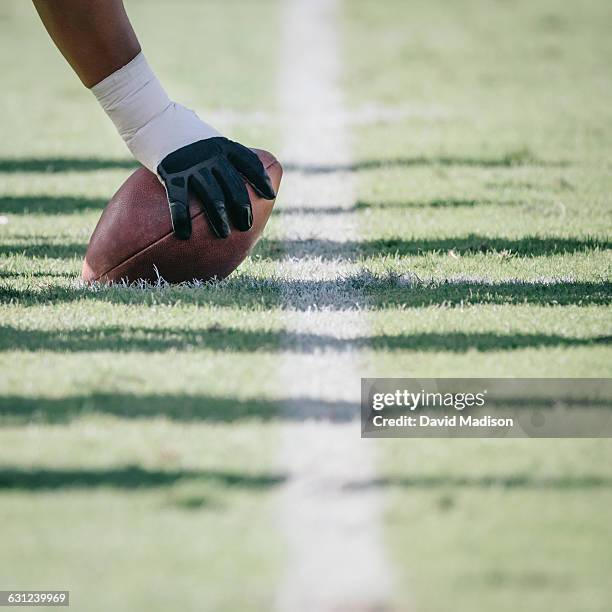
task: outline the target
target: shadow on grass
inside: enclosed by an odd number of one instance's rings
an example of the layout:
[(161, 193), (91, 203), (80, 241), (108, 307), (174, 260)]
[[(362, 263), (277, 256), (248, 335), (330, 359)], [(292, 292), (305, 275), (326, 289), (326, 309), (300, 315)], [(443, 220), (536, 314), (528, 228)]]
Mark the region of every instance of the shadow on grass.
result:
[[(297, 398), (267, 399), (263, 398), (249, 399), (221, 396), (153, 393), (149, 394), (134, 394), (115, 392), (53, 398), (34, 396), (0, 396), (0, 422), (4, 425), (19, 425), (36, 423), (49, 424), (65, 424), (82, 417), (103, 415), (129, 420), (162, 418), (177, 422), (192, 423), (281, 422), (302, 422), (308, 420), (318, 420), (334, 423), (347, 423), (360, 418), (360, 407), (358, 403), (343, 400), (331, 401), (305, 397)], [(488, 403), (498, 409), (508, 409), (524, 411), (556, 409), (558, 397), (502, 397)], [(563, 397), (563, 403), (574, 410), (597, 410), (606, 413), (610, 411), (610, 402), (607, 398), (587, 397)]]
[(283, 259), (289, 254), (294, 257), (316, 256), (325, 259), (344, 259), (353, 260), (359, 257), (375, 257), (387, 255), (417, 256), (429, 253), (445, 253), (452, 251), (459, 255), (486, 254), (502, 253), (526, 257), (547, 256), (568, 253), (573, 253), (612, 248), (612, 242), (606, 239), (526, 236), (521, 238), (497, 238), (473, 234), (466, 236), (460, 236), (435, 239), (427, 238), (415, 238), (411, 239), (397, 238), (343, 242), (317, 239), (295, 240), (278, 240), (264, 239), (258, 244), (257, 254), (264, 259)]
[(509, 474), (505, 475), (485, 475), (481, 476), (441, 475), (404, 477), (399, 476), (352, 482), (345, 486), (350, 490), (357, 490), (392, 487), (412, 489), (479, 488), (486, 489), (493, 488), (516, 489), (556, 489), (560, 490), (581, 489), (612, 488), (612, 478), (595, 475), (550, 477), (525, 474)]
[(319, 206), (292, 206), (285, 204), (274, 207), (272, 215), (277, 216), (306, 215), (315, 215), (326, 214), (331, 215), (354, 214), (358, 210), (356, 206), (343, 207), (341, 206), (331, 204)]
[(117, 468), (101, 469), (48, 469), (0, 468), (0, 490), (16, 490), (73, 489), (106, 487), (123, 489), (168, 487), (180, 482), (188, 480), (208, 482), (230, 488), (257, 489), (267, 489), (280, 485), (285, 481), (285, 476), (278, 474), (249, 474), (229, 471), (197, 470), (152, 470), (134, 466), (126, 466)]
[(499, 201), (488, 199), (470, 199), (448, 198), (436, 199), (418, 201), (405, 201), (401, 202), (387, 201), (378, 202), (368, 201), (357, 201), (355, 209), (396, 209), (400, 210), (404, 209), (447, 208), (472, 208), (484, 206), (499, 206), (506, 207), (517, 206), (523, 203), (519, 201), (503, 200)]
[(77, 274), (70, 272), (42, 271), (38, 270), (34, 271), (14, 271), (0, 270), (0, 278), (10, 278), (14, 279), (19, 278), (54, 278), (69, 279), (74, 278)]
[(308, 418), (323, 419), (335, 422), (347, 422), (359, 415), (359, 406), (348, 401), (325, 401), (306, 398), (276, 400), (260, 399), (245, 400), (236, 398), (203, 395), (163, 394), (138, 395), (125, 393), (98, 393), (57, 399), (44, 397), (0, 396), (0, 419), (7, 423), (27, 423), (31, 422), (54, 423), (65, 423), (88, 414), (103, 414), (128, 419), (151, 418), (160, 417), (182, 422), (233, 422), (247, 420), (269, 421), (279, 419), (301, 421)]
[(383, 159), (367, 159), (348, 164), (296, 164), (291, 162), (283, 164), (285, 170), (300, 172), (307, 174), (322, 174), (338, 172), (354, 172), (390, 168), (401, 168), (425, 166), (444, 166), (448, 167), (457, 166), (488, 168), (505, 168), (519, 166), (546, 167), (557, 168), (569, 166), (569, 162), (561, 160), (540, 160), (527, 150), (522, 150), (512, 151), (498, 157), (477, 157), (445, 155), (402, 157)]
[(107, 200), (96, 198), (61, 196), (27, 195), (29, 196), (8, 196), (0, 197), (0, 214), (12, 214), (16, 215), (27, 214), (65, 214), (80, 213), (91, 210), (98, 211), (106, 206)]
[[(5, 281), (0, 283), (0, 303), (18, 303), (24, 305), (66, 303), (87, 300), (124, 304), (154, 305), (158, 304), (171, 305), (178, 304), (230, 308), (272, 309), (276, 308), (306, 310), (313, 307), (323, 307), (339, 310), (369, 307), (375, 309), (398, 308), (411, 308), (442, 305), (447, 307), (492, 304), (518, 305), (529, 304), (563, 306), (574, 305), (609, 305), (612, 301), (612, 283), (601, 281), (479, 281), (465, 280), (437, 281), (417, 283), (402, 277), (378, 277), (368, 272), (332, 281), (265, 279), (246, 276), (240, 276), (218, 283), (207, 284), (200, 287), (171, 287), (163, 289), (146, 289), (114, 287), (93, 290), (85, 288), (44, 284), (38, 287), (15, 287)], [(292, 302), (286, 302), (287, 294), (301, 296)]]
[(470, 350), (493, 351), (548, 347), (571, 347), (608, 344), (612, 343), (611, 337), (575, 338), (552, 334), (512, 334), (447, 332), (443, 333), (428, 332), (412, 334), (376, 335), (342, 339), (329, 335), (274, 331), (211, 327), (195, 329), (171, 328), (122, 327), (118, 326), (54, 331), (29, 330), (3, 325), (0, 329), (0, 351), (32, 351), (73, 352), (85, 351), (150, 352), (173, 350), (192, 350), (203, 349), (215, 351), (242, 352), (263, 352), (294, 351), (304, 353), (311, 353), (323, 350), (346, 351), (367, 349), (393, 351), (440, 351), (465, 352)]
[(397, 209), (455, 208), (471, 208), (483, 206), (518, 206), (522, 202), (514, 201), (501, 201), (478, 199), (437, 199), (418, 201), (392, 202), (381, 202), (359, 201), (352, 207), (344, 207), (335, 205), (309, 206), (279, 206), (275, 208), (273, 214), (277, 216), (304, 215), (315, 215), (322, 214), (337, 215), (350, 214), (360, 210)]
[(134, 169), (139, 166), (134, 160), (128, 159), (86, 158), (60, 157), (51, 157), (47, 158), (0, 158), (0, 173), (24, 173), (31, 172), (42, 173), (85, 172), (102, 170), (129, 169)]
[(68, 242), (56, 243), (40, 241), (35, 243), (8, 243), (0, 245), (0, 256), (23, 256), (31, 258), (35, 257), (44, 258), (70, 259), (76, 257), (83, 257), (87, 249), (87, 244), (83, 243), (72, 243)]
[[(355, 260), (360, 257), (371, 258), (390, 255), (405, 256), (418, 256), (430, 253), (445, 253), (452, 251), (458, 255), (491, 254), (502, 254), (526, 257), (533, 257), (593, 251), (612, 248), (612, 241), (595, 238), (580, 238), (527, 236), (520, 238), (495, 238), (473, 234), (466, 236), (449, 237), (437, 239), (419, 238), (410, 239), (396, 238), (344, 242), (318, 239), (290, 240), (263, 239), (259, 242), (255, 254), (263, 259), (280, 260), (288, 256), (297, 257), (317, 257), (328, 260)], [(68, 258), (85, 255), (87, 243), (58, 243), (32, 237), (31, 242), (26, 241), (0, 244), (0, 256), (21, 255), (32, 257)]]
[[(355, 172), (383, 168), (427, 166), (461, 166), (491, 168), (498, 168), (519, 166), (552, 167), (564, 167), (570, 164), (565, 161), (540, 160), (526, 149), (519, 149), (497, 157), (477, 157), (446, 155), (402, 157), (386, 159), (368, 159), (345, 165), (305, 165), (288, 162), (284, 164), (285, 170), (302, 172), (309, 174), (322, 174), (336, 172)], [(139, 166), (134, 160), (126, 159), (61, 157), (38, 158), (0, 158), (0, 173), (39, 172), (48, 173), (73, 172), (85, 172), (116, 169), (134, 169)]]

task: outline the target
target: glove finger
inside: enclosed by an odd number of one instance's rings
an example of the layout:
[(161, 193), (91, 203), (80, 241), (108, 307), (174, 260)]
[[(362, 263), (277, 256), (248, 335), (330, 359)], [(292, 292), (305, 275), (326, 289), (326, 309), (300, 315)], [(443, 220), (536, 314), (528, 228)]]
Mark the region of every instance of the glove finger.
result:
[(189, 209), (187, 184), (185, 178), (181, 177), (175, 177), (163, 182), (166, 189), (169, 206), (174, 234), (178, 239), (185, 240), (189, 239), (192, 230)]
[(234, 223), (235, 227), (241, 231), (247, 231), (251, 228), (253, 220), (251, 204), (249, 196), (244, 182), (238, 173), (228, 161), (222, 159), (213, 167), (212, 171), (225, 195), (225, 199), (229, 213)]
[(205, 214), (211, 228), (218, 238), (227, 238), (231, 232), (228, 218), (225, 206), (224, 195), (221, 189), (208, 169), (204, 168), (190, 177), (190, 186), (203, 204)]
[(238, 143), (230, 141), (226, 146), (226, 153), (229, 160), (235, 167), (249, 182), (254, 188), (258, 194), (266, 199), (274, 199), (276, 194), (271, 182), (270, 178), (258, 156), (251, 150)]

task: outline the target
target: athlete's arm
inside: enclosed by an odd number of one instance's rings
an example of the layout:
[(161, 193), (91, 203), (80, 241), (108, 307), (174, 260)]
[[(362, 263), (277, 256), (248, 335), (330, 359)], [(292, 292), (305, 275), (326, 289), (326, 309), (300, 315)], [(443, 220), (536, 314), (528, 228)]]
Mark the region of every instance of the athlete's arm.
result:
[(170, 99), (148, 64), (124, 8), (123, 0), (33, 0), (38, 13), (53, 40), (86, 87), (90, 88), (117, 128), (133, 155), (146, 167), (159, 176), (167, 191), (174, 230), (177, 237), (187, 240), (192, 232), (188, 205), (190, 189), (202, 200), (209, 223), (219, 238), (230, 234), (230, 220), (237, 229), (247, 231), (252, 225), (251, 203), (242, 178), (246, 178), (261, 196), (271, 199), (276, 197), (270, 180), (257, 155), (245, 147), (223, 137), (211, 126), (201, 120), (195, 113)]
[(72, 67), (86, 87), (90, 88), (132, 60), (141, 52), (141, 48), (125, 10), (123, 0), (34, 0), (34, 4), (47, 30), (60, 51)]

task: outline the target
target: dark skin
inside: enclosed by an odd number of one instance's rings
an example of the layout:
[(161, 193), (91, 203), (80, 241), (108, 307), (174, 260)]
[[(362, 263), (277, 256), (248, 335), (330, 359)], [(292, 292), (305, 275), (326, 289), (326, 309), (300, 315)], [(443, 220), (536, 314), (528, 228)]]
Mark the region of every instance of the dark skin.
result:
[(135, 58), (141, 52), (141, 47), (127, 15), (122, 0), (33, 0), (34, 5), (53, 41), (86, 87), (90, 88)]
[[(168, 154), (159, 164), (157, 171), (166, 189), (174, 233), (177, 239), (187, 240), (191, 235), (191, 221), (189, 209), (189, 194), (194, 193), (203, 203), (206, 216), (213, 231), (220, 238), (225, 238), (230, 234), (232, 226), (240, 231), (248, 231), (253, 224), (252, 207), (243, 179), (247, 180), (262, 198), (272, 199), (276, 196), (270, 179), (256, 154), (246, 147), (222, 137), (216, 137), (194, 142)], [(91, 88), (133, 60), (142, 50), (125, 10), (123, 0), (32, 0), (53, 41), (86, 87)]]

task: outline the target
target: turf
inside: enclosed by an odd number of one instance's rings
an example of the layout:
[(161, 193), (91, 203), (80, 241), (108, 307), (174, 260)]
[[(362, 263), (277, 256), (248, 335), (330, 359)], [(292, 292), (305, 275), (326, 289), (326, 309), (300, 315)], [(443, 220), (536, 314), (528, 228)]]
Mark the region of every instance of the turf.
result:
[[(422, 5), (391, 1), (383, 5), (358, 0), (349, 4), (345, 46), (351, 67), (346, 83), (356, 115), (365, 109), (378, 120), (355, 127), (355, 170), (360, 180), (357, 209), (364, 239), (357, 245), (372, 274), (390, 273), (396, 286), (385, 289), (374, 283), (368, 297), (378, 307), (369, 315), (373, 339), (393, 348), (363, 354), (364, 371), (373, 376), (494, 376), (505, 377), (610, 376), (610, 219), (612, 211), (609, 147), (612, 140), (612, 82), (608, 69), (612, 48), (607, 32), (612, 22), (610, 3), (594, 0), (577, 7), (548, 2), (431, 2)], [(393, 553), (398, 605), (427, 612), (481, 610), (608, 610), (612, 593), (603, 569), (611, 563), (607, 510), (612, 499), (611, 446), (607, 441), (469, 440), (382, 441), (383, 467), (378, 481), (360, 484), (388, 494), (387, 541)], [(364, 38), (376, 53), (361, 53)]]
[[(179, 287), (87, 289), (76, 282), (87, 241), (103, 206), (134, 166), (89, 94), (77, 82), (51, 46), (27, 1), (4, 0), (0, 7), (5, 52), (0, 59), (4, 124), (0, 153), (0, 516), (3, 526), (1, 588), (70, 588), (76, 610), (269, 610), (286, 557), (272, 502), (286, 475), (276, 460), (279, 408), (286, 394), (277, 376), (285, 351), (358, 350), (365, 376), (610, 376), (610, 233), (612, 174), (607, 152), (612, 141), (611, 8), (605, 0), (572, 4), (469, 0), (416, 3), (352, 0), (343, 4), (345, 84), (355, 162), (346, 167), (358, 184), (355, 206), (349, 212), (331, 202), (324, 215), (350, 215), (361, 231), (351, 242), (283, 240), (279, 227), (291, 212), (278, 205), (262, 244), (236, 275), (220, 284)], [(610, 506), (612, 445), (605, 441), (391, 441), (378, 441), (383, 457), (378, 480), (364, 484), (387, 496), (386, 541), (396, 579), (395, 604), (424, 611), (515, 610), (605, 611), (612, 596), (605, 570), (612, 562), (607, 510)], [(277, 2), (129, 1), (128, 8), (151, 60), (173, 95), (211, 117), (231, 137), (275, 151), (283, 137), (274, 121), (279, 63)], [(344, 308), (363, 308), (369, 326), (363, 336), (339, 340), (322, 330), (307, 341), (283, 327), (281, 310), (287, 283), (312, 299), (297, 305), (330, 308), (340, 324)], [(287, 276), (281, 261), (288, 250), (328, 272), (335, 265), (343, 275), (316, 282)], [(177, 4), (199, 33), (186, 37), (184, 22), (174, 18)], [(314, 165), (301, 170), (316, 176), (340, 169)], [(197, 70), (180, 58), (198, 57)]]
[[(285, 476), (275, 463), (277, 397), (258, 382), (262, 368), (274, 372), (278, 359), (269, 349), (277, 337), (273, 315), (262, 308), (254, 313), (252, 299), (241, 304), (233, 287), (173, 292), (118, 289), (105, 293), (82, 290), (76, 282), (86, 244), (104, 205), (135, 165), (87, 91), (82, 88), (52, 46), (29, 3), (10, 0), (0, 7), (3, 42), (1, 107), (5, 118), (0, 156), (0, 234), (0, 415), (0, 515), (3, 543), (0, 559), (2, 588), (70, 588), (75, 610), (267, 610), (271, 607), (282, 557), (282, 541), (275, 538), (272, 499)], [(127, 5), (151, 61), (174, 96), (217, 119), (216, 124), (234, 138), (274, 150), (277, 137), (272, 123), (235, 121), (241, 110), (274, 109), (276, 3), (178, 3), (130, 1)], [(191, 31), (175, 18), (176, 5), (193, 19)], [(268, 345), (267, 355), (253, 359), (260, 342)], [(181, 61), (184, 54), (198, 58), (197, 65)], [(217, 304), (207, 302), (207, 292), (218, 296)]]

